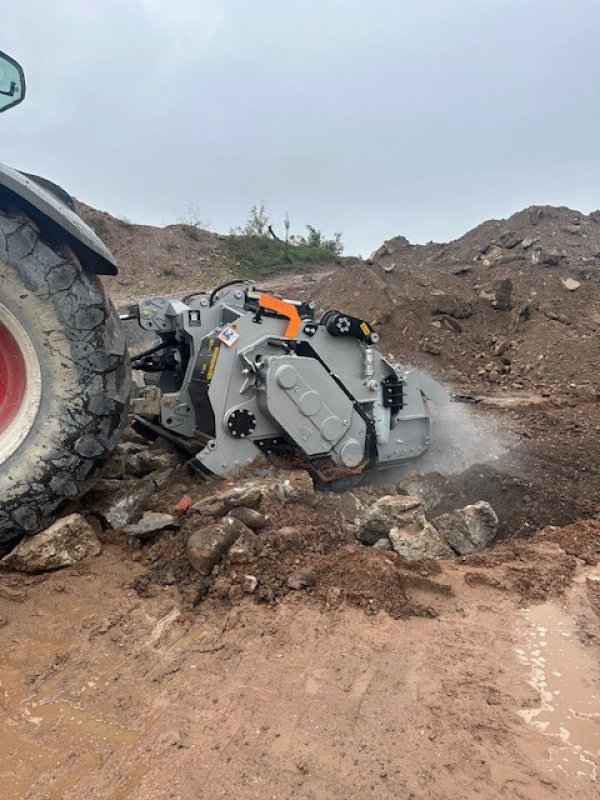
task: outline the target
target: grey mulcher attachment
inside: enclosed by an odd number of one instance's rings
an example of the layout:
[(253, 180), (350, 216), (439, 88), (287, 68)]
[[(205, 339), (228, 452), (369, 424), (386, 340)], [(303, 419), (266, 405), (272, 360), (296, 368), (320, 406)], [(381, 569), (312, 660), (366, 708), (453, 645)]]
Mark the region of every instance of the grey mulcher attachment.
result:
[(137, 317), (142, 328), (158, 334), (159, 343), (133, 360), (133, 367), (154, 374), (132, 406), (139, 422), (150, 423), (155, 433), (160, 429), (189, 452), (192, 443), (197, 448), (192, 464), (201, 471), (222, 477), (238, 471), (262, 454), (286, 454), (302, 460), (325, 482), (374, 468), (390, 467), (418, 458), (431, 443), (431, 423), (426, 400), (448, 403), (454, 399), (440, 384), (424, 374), (387, 361), (374, 346), (380, 338), (367, 322), (339, 311), (330, 311), (316, 321), (313, 303), (286, 300), (258, 290), (242, 281), (216, 288), (213, 292), (192, 294), (182, 301), (161, 297), (146, 297), (125, 318)]

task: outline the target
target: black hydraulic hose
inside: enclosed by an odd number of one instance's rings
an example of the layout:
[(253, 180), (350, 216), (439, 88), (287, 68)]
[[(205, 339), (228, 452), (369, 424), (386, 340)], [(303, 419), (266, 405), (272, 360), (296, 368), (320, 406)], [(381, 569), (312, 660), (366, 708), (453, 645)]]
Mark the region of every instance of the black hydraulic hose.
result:
[(209, 299), (209, 304), (211, 307), (215, 304), (217, 294), (223, 289), (233, 285), (244, 284), (254, 284), (254, 281), (247, 279), (232, 279), (221, 284), (214, 289), (211, 293)]

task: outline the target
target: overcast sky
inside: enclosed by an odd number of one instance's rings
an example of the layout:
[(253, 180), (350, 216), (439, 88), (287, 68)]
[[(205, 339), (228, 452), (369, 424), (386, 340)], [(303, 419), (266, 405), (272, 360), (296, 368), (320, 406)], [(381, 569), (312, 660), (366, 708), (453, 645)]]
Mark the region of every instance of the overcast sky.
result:
[(385, 239), (401, 233), (416, 242), (453, 239), (484, 219), (504, 216), (533, 203), (567, 205), (587, 212), (600, 206), (600, 0), (18, 0), (4, 17), (0, 47), (22, 63), (29, 83), (26, 101), (0, 118), (1, 160), (15, 167), (47, 176), (87, 203), (138, 222), (165, 224), (178, 220), (189, 203), (220, 233), (243, 222), (251, 205), (262, 202), (281, 233), (286, 210), (297, 233), (307, 222), (329, 234), (342, 230), (347, 253), (367, 255)]

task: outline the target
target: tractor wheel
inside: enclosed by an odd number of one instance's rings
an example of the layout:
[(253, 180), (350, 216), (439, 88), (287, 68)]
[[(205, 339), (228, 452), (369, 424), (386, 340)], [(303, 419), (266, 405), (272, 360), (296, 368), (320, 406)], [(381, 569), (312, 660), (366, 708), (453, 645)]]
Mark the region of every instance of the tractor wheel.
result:
[(130, 368), (120, 321), (97, 277), (83, 270), (76, 256), (63, 242), (52, 240), (19, 210), (0, 211), (0, 543), (26, 533), (33, 533), (46, 526), (65, 499), (73, 499), (84, 491), (121, 436), (125, 424), (130, 383)]

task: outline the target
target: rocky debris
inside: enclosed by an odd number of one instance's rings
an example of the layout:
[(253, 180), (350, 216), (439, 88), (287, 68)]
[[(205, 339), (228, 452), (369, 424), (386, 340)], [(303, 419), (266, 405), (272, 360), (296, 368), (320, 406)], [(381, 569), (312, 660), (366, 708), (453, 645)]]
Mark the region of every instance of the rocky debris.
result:
[(389, 531), (388, 536), (393, 550), (407, 560), (411, 561), (425, 559), (445, 559), (452, 558), (455, 554), (444, 538), (432, 524), (426, 520), (424, 515), (420, 514), (411, 522), (401, 527), (394, 527)]
[(373, 545), (380, 539), (389, 535), (390, 530), (394, 527), (404, 527), (422, 513), (422, 501), (417, 497), (402, 495), (385, 495), (367, 509), (364, 518), (360, 521), (356, 536), (364, 544)]
[(237, 507), (254, 508), (258, 506), (262, 500), (263, 496), (260, 488), (252, 483), (245, 483), (241, 485), (204, 498), (192, 505), (191, 510), (208, 516), (217, 517), (224, 516), (232, 509)]
[(202, 576), (209, 576), (213, 568), (230, 549), (235, 542), (245, 533), (255, 536), (248, 527), (238, 520), (227, 516), (216, 523), (204, 526), (193, 532), (187, 541), (186, 550), (190, 563)]
[(89, 509), (95, 514), (101, 518), (105, 525), (114, 530), (122, 530), (128, 525), (139, 518), (158, 489), (162, 488), (170, 478), (172, 473), (170, 469), (153, 472), (141, 479), (109, 480), (100, 480), (95, 483), (89, 495), (90, 500)]
[(310, 503), (314, 502), (314, 484), (308, 472), (304, 470), (273, 471), (266, 475), (247, 480), (235, 487), (202, 499), (190, 508), (207, 516), (218, 517), (228, 513), (231, 509), (244, 507), (250, 510), (255, 510), (264, 502), (274, 502), (284, 506), (287, 502)]
[(433, 518), (432, 523), (443, 539), (447, 542), (454, 552), (463, 555), (473, 553), (489, 546), (494, 539), (498, 528), (498, 517), (490, 504), (484, 501), (479, 502)]
[(0, 562), (3, 566), (16, 570), (31, 573), (35, 573), (69, 567), (87, 557), (100, 555), (102, 549), (101, 544), (93, 529), (81, 514), (72, 514), (58, 520), (47, 529), (33, 536), (25, 538), (6, 556)]
[(498, 527), (498, 518), (490, 505), (483, 501), (470, 505), (464, 505), (466, 498), (458, 484), (438, 473), (433, 472), (422, 475), (414, 474), (406, 476), (397, 486), (398, 495), (385, 495), (369, 506), (355, 507), (357, 518), (353, 527), (356, 538), (364, 544), (383, 550), (392, 548), (400, 555), (408, 560), (429, 559), (445, 559), (481, 550), (493, 541)]
[(422, 510), (429, 518), (448, 512), (466, 505), (467, 499), (459, 485), (454, 481), (438, 472), (431, 472), (423, 474), (409, 474), (396, 486), (399, 494), (419, 498), (423, 506)]
[(124, 533), (144, 539), (152, 536), (161, 531), (168, 529), (175, 529), (179, 527), (180, 523), (177, 517), (166, 513), (152, 512), (145, 512), (140, 520), (136, 523), (128, 525), (123, 528)]

